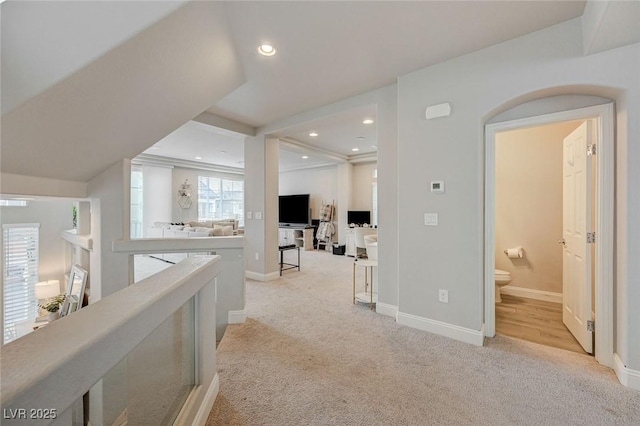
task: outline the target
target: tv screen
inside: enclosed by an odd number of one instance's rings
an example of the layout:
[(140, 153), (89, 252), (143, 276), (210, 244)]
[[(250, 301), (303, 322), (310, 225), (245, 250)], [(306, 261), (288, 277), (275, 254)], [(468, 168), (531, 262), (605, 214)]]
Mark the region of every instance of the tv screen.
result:
[(310, 224), (310, 194), (302, 194), (300, 195), (283, 195), (279, 196), (279, 224), (298, 225), (306, 225)]
[(360, 225), (365, 224), (371, 224), (370, 211), (348, 211), (347, 223), (350, 225), (353, 224)]

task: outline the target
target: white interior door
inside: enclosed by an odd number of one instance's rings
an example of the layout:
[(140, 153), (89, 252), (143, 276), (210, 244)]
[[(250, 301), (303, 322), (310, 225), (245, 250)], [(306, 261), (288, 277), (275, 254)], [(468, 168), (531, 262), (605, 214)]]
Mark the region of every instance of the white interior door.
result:
[(587, 330), (587, 321), (592, 319), (591, 299), (592, 295), (591, 290), (591, 249), (587, 239), (587, 233), (591, 231), (591, 196), (592, 192), (590, 156), (586, 155), (590, 139), (589, 121), (585, 121), (580, 126), (564, 139), (563, 160), (563, 234), (564, 246), (563, 269), (563, 322), (588, 354), (593, 352), (592, 332)]

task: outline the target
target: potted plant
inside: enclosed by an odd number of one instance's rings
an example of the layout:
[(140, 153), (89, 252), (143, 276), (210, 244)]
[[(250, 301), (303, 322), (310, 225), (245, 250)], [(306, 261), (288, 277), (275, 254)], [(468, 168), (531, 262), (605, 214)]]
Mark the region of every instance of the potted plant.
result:
[(61, 294), (48, 299), (44, 303), (40, 304), (39, 303), (39, 307), (49, 312), (49, 321), (53, 321), (59, 317), (59, 311), (61, 306), (64, 302), (65, 298), (65, 294)]

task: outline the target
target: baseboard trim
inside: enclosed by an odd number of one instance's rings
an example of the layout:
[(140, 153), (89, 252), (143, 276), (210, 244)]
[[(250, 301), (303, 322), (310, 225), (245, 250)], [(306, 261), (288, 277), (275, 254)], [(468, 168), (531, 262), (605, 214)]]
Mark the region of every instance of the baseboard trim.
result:
[(263, 274), (247, 270), (245, 273), (246, 278), (258, 281), (265, 282), (271, 281), (279, 278), (279, 272), (277, 271), (266, 274)]
[(631, 369), (625, 366), (619, 357), (617, 353), (614, 353), (614, 370), (621, 384), (632, 389), (636, 390), (640, 390), (640, 371)]
[(501, 294), (513, 296), (533, 299), (547, 301), (557, 303), (563, 303), (562, 294), (563, 293), (559, 293), (518, 287), (508, 285), (500, 288)]
[[(194, 390), (185, 403), (173, 424), (175, 425), (182, 426), (193, 425), (204, 426), (212, 409), (217, 396), (219, 392), (219, 375), (216, 373), (198, 407), (194, 406), (199, 398), (199, 394), (204, 390), (202, 388)], [(193, 410), (195, 413), (192, 418)]]
[(233, 310), (228, 312), (228, 324), (240, 324), (245, 322), (247, 317), (247, 313), (246, 310)]
[(417, 316), (410, 314), (399, 312), (397, 314), (397, 321), (399, 324), (436, 334), (474, 345), (479, 346), (483, 346), (484, 340), (484, 335), (483, 330), (474, 330), (439, 321)]
[(378, 301), (376, 304), (376, 312), (380, 314), (384, 315), (397, 319), (398, 310), (398, 306), (382, 303)]

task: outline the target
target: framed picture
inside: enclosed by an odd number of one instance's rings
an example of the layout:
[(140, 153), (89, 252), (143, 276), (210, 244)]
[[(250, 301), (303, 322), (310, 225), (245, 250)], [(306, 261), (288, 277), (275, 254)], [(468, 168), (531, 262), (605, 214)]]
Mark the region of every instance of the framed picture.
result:
[(84, 298), (85, 288), (87, 280), (88, 272), (77, 265), (74, 265), (70, 271), (65, 300), (60, 310), (60, 317), (68, 315), (74, 312), (82, 307), (82, 302)]

